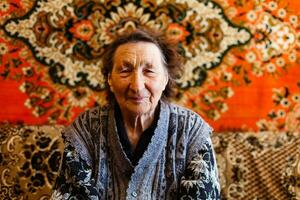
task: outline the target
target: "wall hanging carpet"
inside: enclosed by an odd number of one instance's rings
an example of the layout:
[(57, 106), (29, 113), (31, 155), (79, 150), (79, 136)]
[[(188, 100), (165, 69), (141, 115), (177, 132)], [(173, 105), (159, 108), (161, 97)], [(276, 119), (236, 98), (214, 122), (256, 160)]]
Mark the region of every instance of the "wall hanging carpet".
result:
[(296, 1), (223, 0), (213, 1), (103, 1), (59, 0), (2, 0), (0, 4), (0, 60), (1, 64), (0, 71), (1, 76), (0, 87), (0, 122), (31, 124), (68, 124), (82, 111), (96, 104), (105, 104), (105, 80), (101, 73), (102, 63), (101, 59), (107, 45), (124, 31), (129, 31), (138, 27), (144, 27), (162, 30), (177, 42), (185, 61), (185, 75), (177, 82), (180, 87), (180, 93), (175, 101), (196, 111), (212, 124), (215, 131), (246, 130), (299, 130), (300, 105), (299, 101), (300, 87), (299, 49), (300, 41), (298, 13), (300, 9), (300, 4)]

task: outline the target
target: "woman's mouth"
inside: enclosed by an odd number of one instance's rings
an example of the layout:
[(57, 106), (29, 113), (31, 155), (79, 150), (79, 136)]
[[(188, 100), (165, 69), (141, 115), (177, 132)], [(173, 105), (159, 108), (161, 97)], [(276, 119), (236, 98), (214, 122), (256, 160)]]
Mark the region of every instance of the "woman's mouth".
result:
[(133, 96), (129, 97), (130, 100), (136, 103), (140, 103), (144, 101), (145, 97), (139, 96)]

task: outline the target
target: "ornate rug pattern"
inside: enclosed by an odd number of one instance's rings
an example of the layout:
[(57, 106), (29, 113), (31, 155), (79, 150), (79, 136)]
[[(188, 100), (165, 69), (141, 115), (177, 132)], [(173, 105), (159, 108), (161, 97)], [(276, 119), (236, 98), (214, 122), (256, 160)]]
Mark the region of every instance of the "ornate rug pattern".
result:
[(130, 1), (126, 0), (107, 1), (65, 0), (1, 0), (0, 5), (0, 78), (0, 122), (31, 124), (68, 124), (82, 111), (96, 104), (105, 104), (105, 80), (101, 73), (102, 63), (101, 59), (107, 45), (122, 33), (140, 27), (146, 27), (161, 30), (177, 42), (185, 61), (185, 74), (178, 82), (180, 93), (174, 101), (199, 113), (218, 131), (265, 131), (269, 130), (292, 131), (300, 130), (300, 65), (299, 61), (300, 39), (298, 16), (300, 4), (295, 1), (225, 0), (208, 1), (184, 0), (177, 1), (143, 0)]

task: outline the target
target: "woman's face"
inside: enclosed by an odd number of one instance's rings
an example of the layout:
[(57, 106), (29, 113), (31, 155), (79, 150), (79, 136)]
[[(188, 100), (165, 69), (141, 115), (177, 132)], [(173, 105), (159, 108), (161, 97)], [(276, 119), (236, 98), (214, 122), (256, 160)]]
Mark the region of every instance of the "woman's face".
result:
[(122, 111), (131, 114), (140, 115), (150, 113), (154, 111), (162, 94), (163, 91), (167, 85), (168, 79), (167, 71), (163, 63), (162, 54), (159, 48), (155, 44), (148, 42), (138, 42), (134, 43), (127, 43), (119, 46), (116, 51), (113, 60), (114, 65), (111, 73), (109, 74), (108, 81), (110, 88), (114, 95)]

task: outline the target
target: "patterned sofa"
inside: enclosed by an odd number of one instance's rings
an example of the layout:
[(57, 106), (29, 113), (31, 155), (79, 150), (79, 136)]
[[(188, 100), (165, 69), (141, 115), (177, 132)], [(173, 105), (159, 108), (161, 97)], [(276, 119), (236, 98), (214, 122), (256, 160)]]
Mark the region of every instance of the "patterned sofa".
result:
[[(300, 199), (300, 133), (274, 133), (270, 132), (250, 133), (229, 132), (227, 133), (215, 133), (213, 137), (213, 141), (217, 158), (222, 190), (222, 199), (246, 200), (249, 199), (264, 200), (271, 199)], [(57, 174), (63, 148), (63, 143), (59, 133), (60, 133), (64, 126), (19, 126), (1, 125), (0, 128), (0, 194), (0, 199), (49, 199), (49, 194)]]

